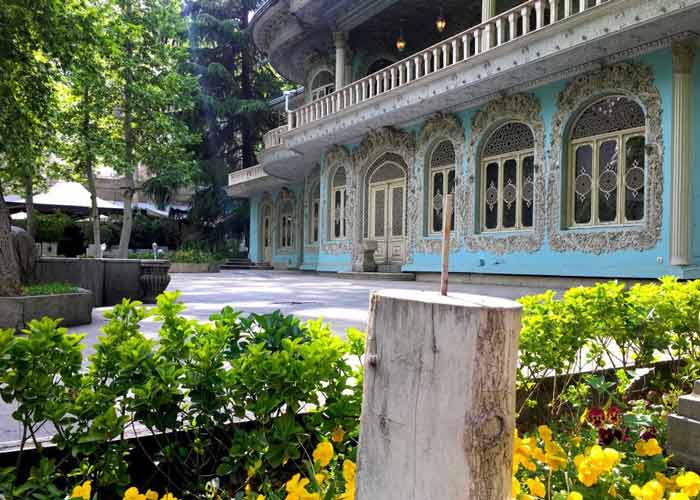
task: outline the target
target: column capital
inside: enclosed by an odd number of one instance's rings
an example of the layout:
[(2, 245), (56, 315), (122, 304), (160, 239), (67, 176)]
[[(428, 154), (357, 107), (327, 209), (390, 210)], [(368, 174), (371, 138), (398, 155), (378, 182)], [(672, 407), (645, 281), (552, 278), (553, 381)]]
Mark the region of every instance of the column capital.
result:
[(690, 74), (694, 56), (694, 44), (689, 41), (682, 41), (678, 42), (674, 42), (672, 46), (672, 52), (673, 74)]
[(334, 47), (337, 49), (347, 49), (347, 33), (343, 31), (333, 32)]

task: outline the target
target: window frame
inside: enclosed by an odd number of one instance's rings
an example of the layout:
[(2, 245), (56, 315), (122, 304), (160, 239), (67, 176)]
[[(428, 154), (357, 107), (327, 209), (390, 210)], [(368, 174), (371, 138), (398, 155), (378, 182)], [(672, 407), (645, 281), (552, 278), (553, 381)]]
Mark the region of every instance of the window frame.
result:
[[(347, 189), (346, 185), (333, 187), (331, 191), (331, 202), (330, 213), (331, 217), (330, 232), (330, 240), (335, 241), (339, 241), (347, 239), (347, 219), (346, 215), (347, 203)], [(340, 197), (341, 205), (340, 214), (343, 218), (338, 219), (339, 215), (336, 210), (335, 200), (337, 192), (340, 193)], [(337, 219), (340, 223), (340, 235), (336, 237), (335, 230), (335, 226)]]
[[(435, 178), (440, 172), (443, 176), (442, 185), (443, 190), (442, 194), (443, 198), (446, 193), (455, 195), (456, 191), (456, 165), (446, 165), (439, 167), (431, 168), (429, 172), (429, 181), (428, 185), (429, 189), (429, 202), (427, 207), (428, 213), (428, 234), (431, 236), (439, 236), (443, 233), (442, 220), (441, 223), (441, 229), (437, 231), (434, 228), (435, 218), (434, 209), (435, 187)], [(449, 173), (454, 171), (454, 184), (452, 193), (449, 193)], [(455, 231), (455, 224), (452, 224), (451, 233)], [(455, 210), (453, 202), (453, 207), (452, 212), (454, 217)], [(444, 213), (442, 217), (444, 221)]]
[[(313, 76), (310, 81), (310, 102), (314, 102), (319, 100), (331, 94), (335, 91), (335, 76), (333, 72), (328, 69), (323, 68), (317, 71)], [(330, 74), (330, 83), (324, 85), (320, 85), (317, 87), (313, 87), (315, 80), (324, 72)]]
[(280, 216), (280, 234), (279, 232), (280, 246), (280, 250), (289, 250), (294, 248), (294, 207), (290, 205), (289, 210), (281, 211)]
[[(528, 232), (534, 230), (534, 212), (533, 216), (533, 224), (529, 226), (522, 226), (522, 201), (523, 178), (522, 174), (524, 160), (528, 157), (532, 157), (533, 165), (533, 177), (532, 182), (534, 188), (535, 182), (535, 177), (538, 173), (535, 164), (535, 149), (531, 148), (482, 158), (480, 164), (480, 178), (479, 197), (480, 219), (479, 226), (482, 233)], [(505, 161), (516, 159), (516, 177), (518, 181), (516, 188), (516, 224), (512, 227), (503, 227), (503, 173)], [(487, 167), (493, 163), (497, 163), (499, 176), (497, 203), (497, 224), (495, 228), (486, 228), (486, 192), (488, 188), (486, 184), (487, 180)]]
[[(567, 151), (568, 164), (567, 173), (567, 193), (566, 214), (567, 227), (571, 229), (605, 227), (633, 226), (643, 224), (647, 216), (647, 207), (645, 202), (643, 217), (638, 220), (627, 221), (625, 208), (626, 198), (626, 190), (625, 181), (627, 170), (627, 158), (626, 149), (622, 148), (631, 139), (639, 137), (643, 138), (646, 147), (646, 127), (636, 127), (577, 139), (569, 139)], [(599, 204), (600, 191), (598, 184), (600, 173), (599, 157), (601, 144), (615, 138), (618, 145), (618, 170), (616, 191), (617, 195), (616, 216), (614, 221), (600, 221)], [(588, 144), (592, 149), (591, 202), (591, 214), (589, 222), (581, 223), (575, 221), (575, 211), (576, 153), (579, 148)], [(644, 155), (644, 188), (646, 188), (647, 172), (647, 159), (645, 150)], [(589, 108), (585, 108), (584, 112)]]

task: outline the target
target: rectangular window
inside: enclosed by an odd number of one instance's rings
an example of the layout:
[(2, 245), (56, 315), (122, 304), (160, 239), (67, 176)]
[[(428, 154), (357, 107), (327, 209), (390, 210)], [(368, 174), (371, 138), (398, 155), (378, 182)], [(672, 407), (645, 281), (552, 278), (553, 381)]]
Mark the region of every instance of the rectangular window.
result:
[[(429, 212), (430, 216), (429, 227), (431, 233), (441, 233), (443, 229), (443, 220), (444, 194), (454, 194), (455, 182), (455, 168), (445, 168), (443, 169), (432, 169), (430, 179), (430, 201)], [(451, 214), (451, 230), (454, 230), (454, 207)]]
[(481, 180), (481, 226), (483, 231), (511, 231), (531, 228), (533, 224), (534, 177), (535, 173), (533, 151), (520, 151), (522, 152), (509, 153), (485, 159), (482, 163)]
[(331, 236), (332, 239), (346, 239), (346, 217), (345, 213), (346, 199), (346, 191), (344, 187), (340, 188), (337, 188), (333, 191), (331, 215), (332, 219), (331, 224), (332, 231)]

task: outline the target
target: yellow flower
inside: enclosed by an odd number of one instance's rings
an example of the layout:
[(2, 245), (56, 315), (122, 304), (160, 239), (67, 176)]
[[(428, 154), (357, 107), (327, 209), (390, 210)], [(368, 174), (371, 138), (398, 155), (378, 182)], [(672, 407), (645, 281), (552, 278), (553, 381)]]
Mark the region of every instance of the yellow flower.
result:
[(330, 462), (332, 458), (334, 453), (333, 447), (330, 442), (326, 441), (319, 443), (313, 453), (313, 459), (320, 464), (321, 467), (326, 467)]
[(75, 486), (71, 494), (71, 499), (77, 499), (90, 500), (91, 494), (91, 481), (87, 480), (81, 485)]
[(540, 436), (545, 443), (550, 442), (552, 439), (552, 433), (551, 429), (547, 426), (546, 425), (542, 425), (538, 427), (538, 432)]
[(566, 453), (562, 447), (555, 441), (549, 441), (545, 443), (545, 456), (543, 460), (552, 471), (556, 471), (565, 468), (568, 463), (568, 458)]
[(583, 500), (583, 497), (581, 493), (574, 491), (575, 492), (572, 492), (567, 496), (567, 500)]
[(327, 479), (327, 474), (323, 473), (316, 473), (314, 477), (317, 484), (320, 485)]
[(331, 436), (331, 440), (336, 443), (340, 443), (344, 440), (345, 432), (342, 427), (337, 427), (333, 432)]
[(526, 469), (530, 471), (536, 471), (536, 465), (530, 460), (531, 448), (530, 440), (526, 440), (519, 438), (517, 431), (514, 434), (514, 445), (513, 464), (512, 468), (514, 473), (516, 473), (521, 465)]
[(690, 500), (690, 497), (686, 494), (682, 492), (675, 492), (670, 494), (669, 499), (670, 500)]
[(663, 486), (665, 490), (670, 491), (674, 491), (678, 490), (678, 485), (677, 487), (676, 481), (677, 475), (670, 478), (659, 472), (655, 473), (655, 479)]
[(542, 498), (546, 495), (546, 490), (545, 486), (542, 481), (538, 477), (533, 479), (527, 479), (526, 482), (528, 489), (532, 495)]
[(170, 493), (166, 493), (161, 499), (162, 500), (178, 500), (175, 496)]
[(681, 488), (682, 493), (686, 494), (687, 496), (692, 497), (700, 495), (700, 476), (694, 472), (687, 472), (678, 476), (676, 480), (676, 484)]
[(517, 499), (521, 492), (521, 486), (518, 480), (514, 475), (512, 478), (512, 497), (513, 499)]
[(306, 490), (306, 486), (311, 482), (305, 478), (301, 479), (300, 474), (296, 474), (286, 483), (285, 488), (288, 494), (284, 500), (318, 500), (320, 496), (316, 493), (311, 493)]
[(664, 488), (657, 480), (648, 481), (641, 489), (638, 485), (632, 485), (629, 490), (631, 495), (637, 500), (662, 500), (664, 497)]
[(654, 438), (647, 440), (641, 440), (635, 444), (635, 448), (637, 455), (644, 457), (650, 457), (658, 455), (662, 453), (662, 448), (660, 447), (656, 438)]
[(354, 482), (356, 474), (356, 464), (349, 460), (345, 460), (343, 463), (343, 467), (342, 471), (343, 477), (346, 482)]
[(570, 439), (570, 440), (573, 445), (577, 447), (580, 447), (582, 442), (582, 438), (579, 436), (575, 436)]
[(618, 491), (615, 485), (614, 484), (610, 486), (608, 490), (608, 495), (610, 495), (612, 497), (617, 497), (618, 493)]
[(585, 454), (580, 454), (575, 457), (574, 462), (577, 469), (579, 481), (586, 486), (590, 487), (597, 483), (601, 475), (611, 472), (614, 467), (620, 462), (622, 455), (617, 451), (611, 448), (602, 448), (597, 445), (586, 450)]
[(645, 464), (640, 462), (633, 465), (635, 472), (639, 473), (643, 473), (645, 470)]
[(262, 495), (258, 495), (256, 499), (257, 500), (265, 500), (265, 497)]
[(146, 499), (145, 495), (139, 493), (139, 490), (135, 487), (129, 487), (124, 494), (123, 500), (146, 500)]
[(155, 491), (149, 489), (145, 494), (145, 496), (146, 500), (158, 500), (159, 496), (159, 494)]

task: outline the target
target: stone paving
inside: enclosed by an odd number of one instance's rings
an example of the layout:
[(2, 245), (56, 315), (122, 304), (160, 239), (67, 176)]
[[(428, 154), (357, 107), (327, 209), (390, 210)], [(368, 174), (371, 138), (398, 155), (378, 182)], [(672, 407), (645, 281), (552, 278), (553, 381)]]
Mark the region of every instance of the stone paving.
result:
[[(366, 327), (369, 295), (372, 290), (392, 288), (438, 291), (440, 283), (426, 282), (402, 282), (371, 280), (344, 279), (331, 275), (321, 275), (288, 271), (251, 271), (223, 271), (217, 274), (174, 274), (168, 290), (181, 291), (180, 300), (187, 305), (186, 315), (200, 320), (206, 320), (227, 305), (247, 313), (266, 313), (280, 310), (286, 314), (294, 314), (303, 319), (315, 319), (322, 316), (331, 326), (333, 331), (341, 335), (350, 326), (364, 331)], [(524, 295), (539, 293), (545, 289), (495, 285), (472, 285), (452, 284), (449, 291), (514, 299)], [(104, 312), (110, 308), (98, 308), (93, 311), (93, 324), (69, 329), (86, 334), (84, 354), (91, 354), (104, 321)], [(19, 440), (21, 430), (11, 416), (12, 407), (0, 403), (0, 443)], [(142, 325), (142, 330), (148, 337), (157, 338), (159, 325), (154, 319), (147, 319)]]

